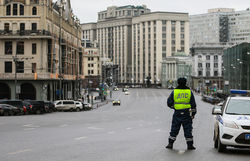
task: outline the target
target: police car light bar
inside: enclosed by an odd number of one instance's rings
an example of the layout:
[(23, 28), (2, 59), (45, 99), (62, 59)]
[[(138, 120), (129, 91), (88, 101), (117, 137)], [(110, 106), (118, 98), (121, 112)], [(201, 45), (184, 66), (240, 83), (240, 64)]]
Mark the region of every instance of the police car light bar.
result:
[(249, 92), (247, 90), (243, 90), (231, 89), (230, 92), (232, 94), (245, 95)]

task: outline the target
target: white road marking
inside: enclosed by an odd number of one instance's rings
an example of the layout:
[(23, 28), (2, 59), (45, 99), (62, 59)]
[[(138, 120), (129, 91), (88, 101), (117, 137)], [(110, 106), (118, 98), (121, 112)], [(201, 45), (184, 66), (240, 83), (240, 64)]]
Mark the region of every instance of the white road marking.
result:
[(115, 134), (115, 131), (111, 131), (109, 132), (107, 133), (109, 134)]
[(126, 129), (126, 130), (130, 130), (133, 129), (129, 127), (127, 128)]
[(74, 140), (82, 140), (88, 138), (84, 136), (80, 137), (74, 138)]
[(60, 125), (59, 127), (67, 127), (69, 125), (66, 124), (62, 124), (64, 125)]
[(24, 130), (27, 131), (36, 129), (34, 128), (25, 128)]
[(17, 151), (15, 152), (11, 152), (7, 154), (9, 155), (13, 155), (23, 153), (33, 151), (30, 149), (25, 149), (23, 150)]
[(27, 124), (22, 126), (26, 127), (30, 127), (34, 125), (32, 124)]
[(28, 125), (22, 125), (25, 127), (36, 128), (41, 127), (36, 125), (30, 124), (26, 124)]
[(88, 127), (88, 129), (95, 130), (100, 130), (104, 128), (92, 127)]

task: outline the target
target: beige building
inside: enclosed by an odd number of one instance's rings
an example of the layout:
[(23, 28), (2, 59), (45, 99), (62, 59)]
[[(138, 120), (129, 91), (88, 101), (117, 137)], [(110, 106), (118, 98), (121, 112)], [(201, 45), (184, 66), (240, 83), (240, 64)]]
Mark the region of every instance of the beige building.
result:
[(0, 98), (15, 99), (13, 98), (26, 99), (48, 100), (63, 99), (70, 99), (77, 98), (79, 94), (79, 80), (83, 78), (81, 39), (81, 28), (78, 21), (74, 16), (70, 4), (70, 0), (53, 3), (52, 0), (0, 0), (0, 89), (5, 89), (0, 91)]
[(99, 47), (101, 58), (110, 58), (115, 65), (118, 65), (118, 82), (123, 83), (145, 83), (146, 77), (151, 77), (151, 81), (155, 83), (161, 76), (161, 65), (162, 59), (172, 55), (177, 52), (182, 52), (189, 53), (189, 18), (187, 13), (163, 12), (152, 12), (145, 6), (133, 6), (132, 5), (119, 7), (113, 6), (109, 7), (104, 11), (98, 13), (98, 23), (88, 23), (82, 25), (83, 31), (83, 38), (92, 41), (97, 40)]
[(150, 11), (145, 5), (141, 6), (135, 6), (130, 5), (126, 6), (118, 7), (114, 6), (108, 7), (107, 10), (98, 13), (98, 23), (88, 23), (82, 25), (83, 33), (83, 39), (87, 39), (91, 41), (97, 41), (99, 47), (100, 57), (105, 59), (106, 58), (110, 58), (114, 65), (118, 65), (118, 82), (122, 83), (129, 82), (128, 77), (129, 70), (131, 74), (131, 69), (132, 35), (132, 18), (140, 15), (145, 13), (149, 13)]
[(153, 84), (156, 84), (161, 77), (161, 66), (162, 61), (168, 57), (173, 56), (177, 52), (183, 52), (187, 54), (189, 53), (189, 18), (187, 13), (167, 12), (153, 12), (138, 16), (133, 18), (132, 23), (132, 56), (131, 54), (132, 62), (132, 73), (128, 75), (130, 80), (134, 83), (145, 83), (146, 78), (150, 77)]
[(84, 87), (90, 80), (93, 84), (93, 86), (98, 86), (100, 80), (101, 70), (101, 63), (99, 53), (97, 48), (86, 48), (84, 49), (83, 60), (83, 73), (85, 77), (86, 78), (84, 82)]

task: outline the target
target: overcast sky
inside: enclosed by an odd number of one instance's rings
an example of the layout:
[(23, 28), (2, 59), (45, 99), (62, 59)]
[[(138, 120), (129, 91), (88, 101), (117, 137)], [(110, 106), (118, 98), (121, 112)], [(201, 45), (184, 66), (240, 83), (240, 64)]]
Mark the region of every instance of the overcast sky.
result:
[(137, 5), (146, 5), (152, 12), (156, 11), (177, 12), (186, 12), (190, 14), (190, 15), (197, 14), (206, 13), (207, 9), (216, 8), (233, 8), (237, 10), (245, 10), (246, 8), (250, 8), (250, 1), (248, 0), (71, 0), (72, 10), (73, 8), (73, 13), (80, 19), (81, 23), (96, 22), (97, 20), (97, 13), (100, 11), (106, 10), (108, 6), (112, 6)]

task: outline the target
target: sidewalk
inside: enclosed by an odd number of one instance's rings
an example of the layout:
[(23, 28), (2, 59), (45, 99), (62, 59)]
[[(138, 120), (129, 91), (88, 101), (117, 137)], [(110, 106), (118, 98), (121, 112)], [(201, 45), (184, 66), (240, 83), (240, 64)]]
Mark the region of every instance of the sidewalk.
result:
[(94, 102), (93, 104), (93, 108), (91, 109), (96, 109), (109, 103), (109, 102), (113, 102), (112, 101), (111, 99), (107, 99), (104, 101), (100, 101), (102, 102), (97, 101), (99, 102)]

